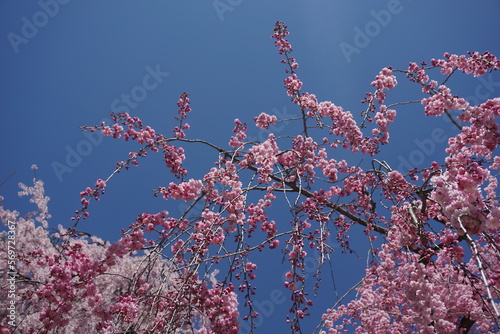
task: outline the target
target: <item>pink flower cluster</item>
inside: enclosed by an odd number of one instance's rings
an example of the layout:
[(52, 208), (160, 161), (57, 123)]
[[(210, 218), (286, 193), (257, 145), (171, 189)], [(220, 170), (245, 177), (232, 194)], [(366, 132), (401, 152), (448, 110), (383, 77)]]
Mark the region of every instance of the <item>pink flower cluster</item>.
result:
[(289, 33), (287, 29), (287, 26), (282, 22), (277, 21), (274, 28), (274, 33), (275, 34), (271, 35), (271, 38), (275, 39), (275, 45), (276, 47), (277, 45), (279, 54), (284, 55), (292, 51), (292, 48), (290, 44), (285, 38)]
[[(102, 123), (99, 127), (95, 126), (92, 128), (85, 127), (91, 131), (95, 131), (100, 128), (103, 135), (115, 138), (123, 137), (126, 142), (130, 139), (135, 140), (140, 144), (147, 144), (137, 152), (129, 152), (130, 158), (126, 161), (116, 163), (117, 172), (124, 168), (128, 169), (130, 164), (138, 166), (137, 157), (146, 157), (148, 150), (157, 152), (161, 149), (164, 154), (164, 160), (167, 166), (176, 177), (180, 178), (186, 174), (186, 170), (182, 165), (185, 158), (183, 148), (168, 144), (173, 139), (168, 139), (163, 136), (156, 133), (155, 130), (148, 126), (144, 127), (142, 121), (137, 117), (132, 117), (127, 113), (120, 113), (116, 115), (111, 113), (111, 119), (115, 122), (111, 127)], [(175, 119), (179, 121), (179, 125), (173, 128), (174, 138), (181, 139), (185, 137), (184, 130), (191, 128), (184, 121), (190, 111), (190, 100), (187, 93), (182, 93), (178, 102), (180, 117), (176, 116)]]
[(238, 317), (239, 317), (237, 297), (234, 291), (234, 287), (231, 283), (228, 287), (223, 287), (218, 284), (210, 290), (204, 285), (202, 287), (198, 303), (202, 312), (209, 320), (212, 325), (212, 331), (205, 331), (207, 334), (211, 332), (216, 333), (220, 333), (237, 334), (239, 329)]
[(115, 303), (110, 306), (110, 312), (122, 318), (125, 323), (131, 323), (135, 321), (137, 317), (139, 310), (136, 298), (129, 295), (122, 295), (117, 298)]
[[(500, 230), (500, 211), (496, 197), (496, 191), (498, 184), (497, 179), (490, 174), (489, 170), (485, 168), (467, 156), (460, 153), (447, 158), (447, 162), (450, 166), (443, 174), (434, 176), (431, 181), (436, 188), (432, 195), (432, 199), (441, 205), (441, 209), (442, 215), (439, 216), (452, 224), (462, 234), (458, 219), (463, 216), (471, 227), (466, 229), (469, 234), (474, 235), (484, 231), (495, 233)], [(485, 186), (486, 182), (490, 183)]]
[[(421, 84), (425, 84), (429, 81), (429, 77), (426, 73), (424, 68), (418, 66), (416, 62), (411, 62), (409, 65), (408, 69), (410, 80)], [(409, 74), (414, 73), (417, 75), (413, 77)]]
[(186, 202), (195, 199), (200, 193), (202, 189), (202, 182), (199, 180), (190, 179), (188, 182), (183, 182), (179, 184), (176, 184), (172, 182), (169, 185), (168, 189), (161, 189), (161, 193), (163, 194), (164, 199), (172, 198), (175, 199), (181, 199)]
[(184, 130), (188, 130), (191, 126), (187, 123), (184, 123), (184, 119), (187, 119), (187, 114), (191, 111), (190, 104), (189, 94), (185, 92), (181, 94), (181, 95), (177, 103), (177, 105), (179, 108), (178, 112), (180, 117), (176, 116), (175, 119), (179, 121), (179, 126), (174, 127), (173, 131), (176, 138), (185, 138), (185, 134)]
[[(242, 184), (236, 172), (236, 166), (230, 162), (226, 162), (224, 167), (216, 168), (212, 168), (209, 173), (206, 174), (203, 179), (206, 188), (205, 193), (205, 201), (214, 201), (223, 208), (223, 212), (226, 214), (225, 221), (228, 224), (226, 228), (230, 232), (234, 232), (236, 229), (236, 225), (244, 225), (245, 216), (244, 212), (246, 196), (242, 189)], [(218, 183), (226, 189), (220, 192), (214, 187)], [(213, 217), (220, 217), (218, 213)], [(209, 221), (213, 221), (212, 217)]]
[(181, 117), (176, 117), (177, 120), (182, 120), (187, 118), (187, 114), (191, 111), (190, 104), (189, 94), (185, 92), (183, 92), (180, 96), (179, 101), (178, 99), (177, 105), (179, 108), (178, 112), (180, 116)]
[(432, 60), (432, 65), (440, 67), (442, 74), (451, 74), (454, 69), (458, 69), (467, 74), (473, 74), (474, 77), (482, 76), (488, 71), (500, 69), (500, 61), (495, 56), (488, 52), (485, 52), (481, 54), (477, 52), (469, 52), (468, 56), (464, 55), (460, 55), (450, 54), (446, 52), (444, 55), (445, 59)]
[(380, 144), (388, 144), (389, 140), (389, 130), (388, 125), (395, 121), (396, 111), (393, 109), (387, 109), (386, 105), (381, 105), (379, 111), (375, 114), (374, 118), (376, 123), (379, 127), (372, 129), (372, 133), (374, 136), (378, 136), (378, 140)]
[[(393, 211), (393, 226), (387, 236), (389, 243), (384, 244), (378, 254), (379, 262), (367, 270), (366, 276), (357, 290), (360, 298), (334, 309), (329, 309), (323, 317), (325, 333), (342, 333), (347, 331), (348, 326), (353, 328), (355, 333), (371, 332), (376, 333), (396, 332), (401, 333), (429, 333), (433, 332), (446, 333), (457, 333), (466, 328), (466, 319), (483, 332), (493, 331), (492, 321), (483, 313), (483, 301), (477, 297), (469, 285), (470, 271), (458, 270), (454, 263), (463, 261), (464, 251), (458, 243), (458, 235), (453, 233), (448, 229), (443, 230), (440, 238), (440, 252), (430, 249), (421, 248), (416, 252), (405, 250), (412, 244), (418, 250), (419, 246), (413, 243), (421, 243), (409, 212), (409, 206), (405, 205)], [(469, 270), (477, 272), (473, 258), (467, 265)], [(428, 242), (439, 242), (430, 235)], [(427, 265), (433, 257), (432, 265)], [(342, 322), (337, 321), (343, 318)]]
[[(410, 80), (423, 86), (423, 91), (432, 97), (422, 99), (426, 115), (440, 116), (449, 110), (460, 110), (457, 119), (465, 125), (456, 126), (461, 130), (456, 136), (449, 139), (448, 156), (442, 166), (433, 161), (431, 168), (420, 171), (414, 170), (406, 176), (397, 171), (386, 171), (376, 170), (375, 174), (383, 184), (382, 191), (388, 201), (394, 203), (390, 208), (392, 214), (385, 242), (380, 249), (374, 249), (377, 261), (372, 264), (357, 290), (359, 297), (345, 305), (330, 309), (323, 316), (323, 333), (345, 333), (351, 326), (355, 333), (369, 332), (378, 333), (396, 332), (400, 333), (429, 332), (452, 333), (473, 331), (486, 333), (498, 330), (498, 311), (491, 305), (495, 302), (489, 298), (498, 298), (498, 233), (500, 229), (500, 211), (497, 193), (498, 185), (497, 173), (492, 171), (499, 168), (500, 157), (496, 156), (500, 139), (498, 123), (500, 99), (491, 99), (478, 106), (469, 106), (464, 99), (452, 94), (449, 88), (443, 85), (436, 90), (436, 81), (430, 80), (423, 62), (421, 68), (415, 63), (410, 63), (407, 74)], [(498, 60), (490, 54), (473, 53), (469, 57), (445, 55), (449, 60), (433, 61), (433, 66), (441, 67), (442, 74), (449, 75), (456, 69), (475, 76), (483, 75), (486, 71), (500, 68)], [(463, 249), (460, 241), (467, 238), (473, 257)], [(408, 175), (415, 182), (421, 172), (424, 182), (421, 186), (407, 180)], [(363, 187), (377, 184), (376, 179), (360, 182)], [(343, 192), (356, 184), (351, 182), (343, 186)], [(363, 197), (358, 194), (357, 206), (363, 202)], [(438, 231), (433, 224), (438, 221)]]
[(230, 141), (229, 142), (229, 146), (235, 148), (239, 147), (243, 145), (243, 140), (245, 140), (247, 136), (246, 134), (247, 128), (246, 123), (242, 122), (238, 119), (233, 120), (236, 124), (235, 128), (233, 129), (233, 133), (236, 133), (236, 135), (231, 137)]
[[(22, 319), (15, 330), (24, 333), (48, 333), (56, 330), (60, 333), (123, 333), (130, 330), (138, 333), (155, 332), (168, 333), (180, 331), (206, 333), (238, 333), (238, 303), (232, 284), (225, 285), (210, 278), (215, 286), (211, 288), (190, 271), (181, 277), (174, 272), (171, 262), (163, 259), (161, 255), (147, 252), (143, 255), (130, 256), (136, 251), (144, 249), (147, 242), (143, 229), (150, 233), (156, 225), (171, 229), (176, 227), (164, 212), (154, 215), (143, 213), (125, 236), (111, 246), (97, 237), (71, 237), (60, 225), (58, 233), (49, 236), (46, 218), (50, 217), (47, 207), (48, 198), (44, 195), (42, 183), (38, 180), (33, 188), (21, 184), (22, 194), (33, 196), (32, 200), (39, 206), (39, 211), (29, 214), (44, 225), (36, 227), (33, 219), (22, 219), (16, 211), (12, 212), (0, 206), (0, 216), (5, 224), (7, 219), (16, 223), (17, 232), (24, 237), (18, 239), (18, 260), (16, 266), (18, 277), (16, 284), (19, 300), (17, 312)], [(2, 309), (0, 313), (2, 331), (7, 333), (7, 309)], [(6, 238), (2, 238), (1, 256), (6, 256)], [(8, 291), (5, 286), (0, 289), (0, 297), (6, 299)], [(97, 182), (98, 186), (105, 187), (102, 180)], [(2, 280), (7, 274), (3, 271)]]
[(408, 182), (402, 174), (398, 171), (390, 171), (388, 174), (386, 179), (384, 180), (385, 184), (384, 189), (383, 187), (384, 194), (388, 200), (391, 200), (396, 202), (400, 202), (409, 198), (410, 198), (415, 191), (415, 186)]
[(265, 199), (260, 199), (256, 204), (252, 203), (248, 205), (245, 209), (245, 211), (248, 215), (247, 222), (249, 231), (254, 232), (258, 227), (258, 223), (261, 222), (260, 230), (267, 233), (267, 238), (270, 242), (269, 246), (271, 249), (276, 248), (279, 244), (279, 240), (273, 238), (278, 231), (276, 222), (268, 219), (265, 209), (271, 206), (272, 202), (276, 197), (272, 194), (272, 188), (268, 187), (268, 192)]
[(254, 118), (255, 121), (257, 126), (258, 127), (262, 129), (268, 129), (270, 125), (276, 124), (277, 118), (275, 115), (269, 115), (265, 113), (261, 113), (258, 117)]
[(284, 81), (285, 88), (287, 89), (287, 95), (292, 97), (295, 102), (295, 97), (298, 95), (303, 83), (302, 82), (294, 72), (291, 76), (287, 77)]
[(90, 202), (92, 198), (97, 201), (101, 200), (100, 199), (100, 195), (103, 195), (105, 192), (106, 183), (103, 179), (98, 179), (95, 184), (94, 190), (89, 187), (86, 188), (85, 191), (80, 192), (81, 201), (82, 207), (80, 210), (75, 211), (75, 216), (70, 219), (77, 221), (82, 218), (82, 214), (84, 219), (88, 217), (89, 215), (88, 209)]
[(456, 110), (465, 110), (468, 106), (468, 102), (463, 98), (458, 97), (451, 94), (451, 90), (447, 87), (443, 85), (438, 87), (438, 92), (431, 96), (432, 97), (422, 99), (421, 103), (425, 106), (425, 114), (428, 116), (441, 116), (445, 111)]
[(440, 204), (442, 208), (443, 217), (462, 233), (459, 222), (460, 217), (466, 224), (466, 231), (472, 235), (485, 231), (496, 234), (500, 229), (500, 211), (497, 197), (498, 179), (490, 172), (495, 169), (494, 164), (488, 169), (474, 158), (481, 158), (492, 159), (500, 141), (500, 133), (497, 120), (500, 115), (500, 99), (497, 98), (486, 102), (478, 106), (469, 107), (458, 116), (458, 120), (471, 125), (462, 127), (462, 131), (449, 141), (449, 146), (446, 151), (449, 155), (446, 160), (447, 168), (445, 172), (432, 178), (432, 181), (436, 188), (432, 195), (433, 200)]
[(270, 134), (268, 139), (261, 144), (257, 144), (251, 147), (248, 152), (244, 157), (244, 159), (240, 162), (240, 166), (246, 168), (250, 165), (261, 166), (256, 170), (259, 174), (259, 181), (262, 183), (267, 183), (271, 180), (269, 176), (273, 171), (273, 166), (277, 163), (277, 158), (276, 156), (279, 152), (279, 150), (275, 140), (275, 136), (272, 134)]
[(330, 117), (332, 122), (330, 133), (334, 134), (345, 138), (341, 145), (345, 148), (351, 147), (352, 151), (356, 151), (361, 144), (363, 137), (362, 133), (353, 117), (352, 113), (348, 111), (344, 111), (342, 107), (336, 105), (329, 101), (325, 101), (318, 104), (315, 108), (321, 117)]
[(410, 63), (408, 68), (407, 75), (410, 81), (418, 83), (422, 85), (422, 89), (423, 93), (428, 94), (432, 91), (433, 92), (438, 85), (437, 81), (433, 80), (429, 81), (430, 79), (424, 67), (427, 63), (422, 63), (422, 67), (419, 67), (415, 62)]
[[(372, 155), (378, 152), (378, 145), (387, 144), (389, 139), (388, 130), (388, 125), (393, 121), (396, 114), (395, 110), (390, 109), (388, 110), (386, 106), (382, 105), (376, 115), (376, 120), (377, 128), (372, 130), (372, 137), (363, 136), (360, 128), (349, 111), (344, 111), (342, 107), (336, 106), (331, 101), (319, 102), (314, 94), (310, 94), (306, 92), (300, 93), (303, 84), (294, 71), (299, 66), (294, 58), (289, 56), (287, 52), (280, 52), (280, 54), (284, 54), (287, 58), (281, 62), (288, 64), (289, 68), (285, 71), (291, 74), (285, 80), (285, 87), (287, 90), (287, 95), (292, 97), (292, 101), (300, 106), (301, 110), (308, 116), (316, 119), (316, 125), (321, 128), (324, 126), (323, 118), (328, 117), (332, 120), (332, 125), (329, 125), (330, 133), (345, 138), (342, 140), (336, 140), (331, 142), (331, 147), (336, 147), (340, 144), (345, 148), (349, 148), (355, 152), (360, 150), (364, 153), (368, 153)], [(375, 94), (367, 93), (368, 97), (362, 102), (368, 102), (369, 106), (368, 111), (374, 112), (376, 109), (373, 99), (377, 98), (380, 105), (385, 101), (386, 94), (385, 90), (391, 90), (397, 85), (397, 81), (390, 67), (382, 69), (371, 84), (376, 87)], [(275, 43), (282, 45), (284, 42), (291, 50), (291, 46), (285, 38), (288, 33), (285, 26), (280, 22), (276, 22), (275, 31), (282, 32), (271, 36), (276, 39)], [(304, 135), (308, 134), (307, 126), (305, 124), (304, 129)], [(371, 117), (365, 117), (371, 121)]]
[(469, 156), (485, 157), (487, 159), (491, 159), (494, 151), (498, 145), (500, 135), (499, 126), (497, 121), (500, 114), (500, 98), (497, 98), (489, 100), (478, 106), (472, 106), (466, 109), (458, 116), (458, 120), (465, 123), (469, 123), (471, 125), (462, 127), (462, 132), (450, 140), (447, 153), (460, 152), (460, 151)]
[(397, 85), (397, 81), (395, 77), (392, 72), (392, 68), (388, 67), (382, 69), (371, 84), (373, 86), (377, 88), (377, 89), (374, 95), (375, 98), (378, 99), (378, 103), (380, 104), (384, 103), (386, 96), (386, 92), (383, 90), (389, 90), (393, 89)]

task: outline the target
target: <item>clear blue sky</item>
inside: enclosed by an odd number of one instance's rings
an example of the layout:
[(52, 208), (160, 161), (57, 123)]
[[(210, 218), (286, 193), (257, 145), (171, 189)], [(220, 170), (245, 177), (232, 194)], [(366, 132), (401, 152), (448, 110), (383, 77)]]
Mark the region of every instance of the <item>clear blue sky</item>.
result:
[[(304, 83), (304, 90), (316, 94), (320, 100), (331, 100), (358, 115), (363, 106), (359, 104), (374, 77), (383, 66), (405, 68), (409, 62), (441, 57), (445, 51), (462, 54), (468, 51), (488, 51), (500, 56), (500, 3), (496, 1), (350, 1), (346, 0), (274, 1), (253, 0), (157, 1), (140, 2), (128, 0), (106, 1), (46, 0), (25, 2), (9, 0), (0, 2), (0, 93), (1, 151), (0, 182), (16, 172), (0, 189), (6, 207), (24, 212), (32, 208), (26, 200), (17, 198), (17, 182), (30, 183), (33, 176), (30, 165), (38, 164), (37, 176), (45, 182), (53, 226), (68, 224), (73, 211), (79, 208), (79, 192), (99, 178), (107, 177), (116, 163), (137, 147), (107, 138), (87, 137), (79, 130), (80, 126), (97, 124), (114, 109), (121, 111), (127, 109), (160, 132), (171, 134), (178, 95), (185, 90), (191, 94), (192, 108), (189, 136), (207, 139), (226, 146), (236, 117), (248, 122), (259, 113), (298, 115), (299, 111), (290, 102), (283, 89), (284, 69), (270, 36), (276, 20), (284, 21), (291, 31), (290, 40), (300, 66), (298, 74)], [(151, 196), (151, 189), (168, 184), (172, 179), (157, 155), (144, 160), (140, 166), (113, 179), (100, 203), (91, 205), (91, 219), (82, 223), (79, 228), (111, 241), (118, 239), (120, 229), (129, 225), (140, 212), (168, 210), (174, 215), (181, 213), (177, 206)], [(407, 161), (422, 165), (442, 156), (444, 142), (430, 138), (440, 137), (439, 130), (452, 134), (450, 125), (441, 120), (423, 117), (422, 106), (400, 108), (392, 137), (395, 142), (385, 148), (383, 158), (404, 169)], [(286, 292), (280, 281), (262, 287), (256, 300), (270, 300), (274, 290), (275, 310), (268, 309), (257, 332), (287, 333), (287, 327), (277, 325), (288, 309), (288, 302), (280, 303), (280, 291)], [(334, 258), (333, 269), (340, 296), (360, 278), (365, 262), (354, 257), (338, 255)], [(499, 95), (500, 74), (494, 74), (485, 81), (469, 78), (464, 83), (451, 80), (450, 86), (471, 99), (482, 100)], [(211, 167), (212, 154), (194, 145), (188, 152), (188, 166), (192, 166), (192, 177), (199, 177)], [(417, 88), (402, 84), (389, 101), (403, 101), (422, 97)], [(316, 316), (337, 300), (326, 286), (315, 310)], [(259, 263), (263, 283), (277, 275), (269, 270), (272, 266), (266, 261)], [(310, 333), (319, 318), (315, 317), (304, 329)], [(266, 135), (253, 128), (248, 133), (258, 138)], [(122, 95), (133, 95), (129, 102), (122, 99)], [(160, 74), (144, 79), (147, 75), (155, 71)]]

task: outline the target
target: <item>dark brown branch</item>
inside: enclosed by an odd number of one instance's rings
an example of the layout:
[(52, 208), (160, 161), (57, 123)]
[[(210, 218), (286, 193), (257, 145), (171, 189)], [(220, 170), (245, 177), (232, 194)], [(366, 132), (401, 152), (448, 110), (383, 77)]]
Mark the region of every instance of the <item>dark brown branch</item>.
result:
[(458, 328), (460, 329), (464, 329), (465, 330), (460, 333), (469, 333), (469, 332), (471, 328), (475, 323), (475, 321), (470, 319), (467, 315), (467, 317), (464, 316), (460, 321)]
[[(365, 227), (371, 227), (375, 231), (382, 234), (387, 235), (388, 229), (381, 226), (375, 224), (369, 223), (361, 218), (352, 214), (344, 209), (340, 206), (331, 202), (325, 201), (322, 204), (330, 208), (347, 217), (353, 221)], [(274, 175), (269, 175), (270, 178), (275, 181), (286, 185), (296, 192), (308, 198), (314, 198), (314, 194), (309, 191), (298, 186), (293, 182), (285, 181)], [(257, 172), (257, 168), (253, 166), (248, 166), (248, 169)], [(237, 163), (240, 160), (235, 159), (226, 152), (225, 154), (229, 157), (233, 158)]]
[[(388, 229), (384, 227), (371, 223), (357, 216), (352, 214), (340, 206), (331, 202), (325, 201), (322, 204), (347, 217), (353, 221), (365, 227), (370, 227), (375, 231), (382, 234), (387, 235)], [(271, 179), (282, 184), (284, 184), (289, 187), (294, 191), (308, 198), (314, 198), (314, 194), (309, 191), (298, 186), (295, 182), (285, 181), (274, 175), (268, 175)], [(228, 152), (207, 141), (194, 139), (194, 140), (176, 138), (175, 141), (192, 142), (203, 143), (217, 150), (217, 151), (238, 164), (241, 160), (235, 157)], [(254, 166), (251, 165), (247, 168), (255, 172), (258, 172), (258, 169)], [(169, 139), (164, 139), (169, 141), (173, 141), (175, 140)]]

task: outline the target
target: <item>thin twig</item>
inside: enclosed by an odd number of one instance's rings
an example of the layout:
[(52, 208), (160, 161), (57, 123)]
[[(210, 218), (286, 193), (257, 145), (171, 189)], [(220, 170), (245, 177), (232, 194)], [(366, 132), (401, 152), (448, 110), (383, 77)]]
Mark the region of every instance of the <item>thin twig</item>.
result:
[(15, 169), (9, 176), (0, 183), (0, 187), (1, 187), (16, 173)]

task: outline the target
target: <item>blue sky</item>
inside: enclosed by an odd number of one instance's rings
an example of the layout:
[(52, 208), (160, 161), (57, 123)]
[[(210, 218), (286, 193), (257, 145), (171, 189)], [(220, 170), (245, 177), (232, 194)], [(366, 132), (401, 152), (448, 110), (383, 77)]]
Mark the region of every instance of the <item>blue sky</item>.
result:
[[(297, 115), (300, 111), (292, 105), (283, 88), (284, 67), (270, 37), (276, 20), (285, 21), (291, 33), (289, 37), (300, 66), (298, 73), (304, 84), (304, 90), (317, 95), (320, 100), (330, 100), (357, 115), (363, 107), (359, 102), (371, 88), (369, 84), (382, 67), (406, 68), (409, 62), (441, 57), (444, 52), (463, 54), (468, 51), (488, 51), (500, 56), (500, 3), (496, 1), (350, 1), (346, 0), (274, 1), (253, 0), (157, 1), (140, 2), (127, 0), (113, 1), (42, 0), (37, 2), (4, 1), (0, 2), (0, 92), (1, 152), (0, 182), (16, 171), (0, 188), (5, 207), (23, 212), (33, 209), (26, 200), (17, 198), (17, 182), (30, 183), (33, 176), (30, 165), (38, 164), (37, 177), (45, 182), (53, 226), (68, 224), (73, 211), (79, 208), (79, 192), (99, 178), (108, 177), (116, 161), (123, 160), (136, 146), (97, 136), (87, 137), (79, 130), (80, 126), (97, 124), (114, 109), (125, 108), (158, 131), (170, 135), (179, 94), (186, 90), (190, 95), (193, 110), (188, 120), (191, 126), (188, 136), (207, 139), (219, 145), (227, 145), (235, 117), (248, 122), (261, 112), (279, 115)], [(129, 225), (140, 212), (168, 210), (174, 215), (180, 214), (179, 206), (152, 197), (151, 190), (173, 181), (157, 155), (142, 161), (141, 166), (113, 178), (101, 203), (91, 205), (91, 218), (78, 228), (111, 241), (118, 240), (120, 229)], [(448, 122), (424, 117), (421, 105), (400, 108), (391, 136), (393, 143), (384, 148), (382, 157), (395, 168), (407, 168), (407, 162), (422, 166), (443, 156), (444, 143), (441, 137), (454, 132)], [(286, 325), (277, 325), (289, 308), (279, 295), (286, 292), (279, 282), (264, 285), (257, 300), (274, 300), (272, 312), (262, 306), (264, 316), (257, 332), (286, 332)], [(480, 79), (460, 77), (449, 82), (452, 89), (477, 103), (498, 95), (500, 75), (495, 73)], [(340, 296), (360, 278), (365, 264), (364, 259), (339, 254), (332, 263)], [(191, 177), (201, 177), (211, 166), (215, 155), (199, 146), (191, 146), (188, 151), (188, 166), (193, 167)], [(400, 78), (401, 85), (390, 98), (390, 102), (413, 100), (422, 97), (418, 89), (407, 84)], [(334, 294), (325, 293), (315, 309), (316, 315), (336, 301)], [(268, 260), (259, 264), (263, 282), (275, 275)], [(249, 136), (265, 138), (268, 134), (252, 127)], [(317, 322), (315, 317), (304, 331), (309, 333)], [(122, 97), (126, 95), (136, 96), (129, 104)], [(338, 157), (349, 156), (339, 150)]]

